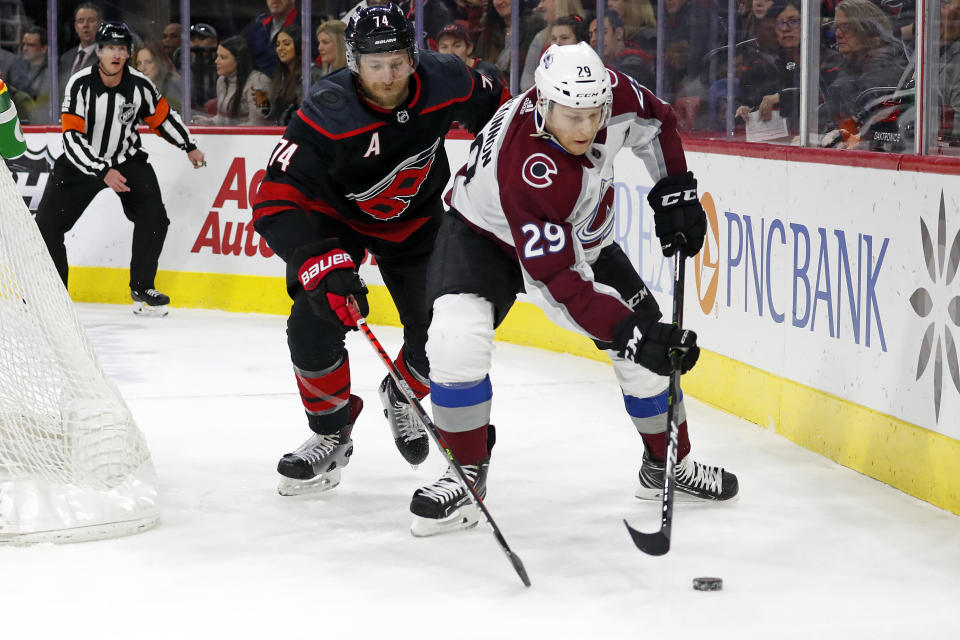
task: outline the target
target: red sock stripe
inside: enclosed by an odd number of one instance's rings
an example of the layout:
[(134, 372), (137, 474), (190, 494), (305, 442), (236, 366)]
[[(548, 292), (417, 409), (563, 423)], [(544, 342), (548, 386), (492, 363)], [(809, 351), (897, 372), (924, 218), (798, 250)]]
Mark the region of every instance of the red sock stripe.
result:
[[(647, 447), (654, 458), (661, 461), (665, 460), (666, 456), (666, 432), (656, 434), (642, 434), (642, 438)], [(684, 458), (689, 452), (691, 448), (689, 439), (687, 422), (685, 421), (679, 425), (677, 459), (678, 462)]]
[(430, 393), (429, 385), (422, 382), (414, 375), (411, 372), (405, 363), (402, 350), (394, 362), (398, 370), (415, 394), (418, 400), (423, 398)]
[(295, 371), (298, 386), (302, 402), (307, 411), (314, 414), (325, 414), (345, 406), (349, 400), (351, 385), (349, 360), (345, 359), (343, 363), (331, 372), (319, 377), (307, 377)]
[(487, 448), (488, 440), (488, 425), (465, 432), (449, 432), (441, 429), (440, 432), (457, 461), (462, 465), (476, 464), (488, 456), (489, 452)]

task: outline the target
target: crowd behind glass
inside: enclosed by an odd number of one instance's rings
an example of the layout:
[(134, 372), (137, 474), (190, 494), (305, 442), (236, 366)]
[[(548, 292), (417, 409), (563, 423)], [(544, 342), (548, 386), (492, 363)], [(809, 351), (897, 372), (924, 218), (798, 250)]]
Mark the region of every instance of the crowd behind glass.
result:
[[(503, 76), (514, 94), (529, 89), (540, 53), (551, 43), (589, 42), (609, 65), (635, 78), (673, 105), (686, 136), (879, 151), (947, 153), (960, 142), (960, 118), (953, 115), (960, 104), (960, 0), (941, 0), (927, 11), (926, 31), (919, 41), (914, 0), (726, 0), (551, 0), (420, 0), (400, 4), (422, 35), (423, 46), (462, 57), (466, 63)], [(346, 65), (344, 28), (355, 8), (383, 0), (249, 0), (159, 0), (92, 3), (66, 0), (43, 3), (0, 0), (0, 74), (12, 92), (24, 124), (59, 123), (59, 99), (72, 72), (96, 63), (94, 35), (101, 20), (124, 20), (136, 35), (130, 64), (151, 78), (170, 103), (194, 124), (284, 126), (311, 84)], [(915, 147), (920, 102), (930, 103), (923, 129), (928, 145)], [(818, 69), (802, 89), (804, 68)], [(917, 100), (918, 85), (930, 97), (926, 102)], [(927, 74), (916, 74), (918, 57)], [(179, 20), (183, 7), (190, 20)]]

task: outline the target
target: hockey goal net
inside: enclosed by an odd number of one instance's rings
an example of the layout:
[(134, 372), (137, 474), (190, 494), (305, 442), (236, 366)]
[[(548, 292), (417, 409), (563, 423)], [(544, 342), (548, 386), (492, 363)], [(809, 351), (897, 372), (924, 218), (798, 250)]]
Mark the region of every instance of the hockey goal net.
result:
[(0, 159), (0, 543), (69, 542), (129, 535), (153, 526), (158, 521), (154, 472), (146, 442), (117, 388), (106, 378), (86, 337), (74, 307), (61, 282), (32, 217), (21, 198), (6, 164)]

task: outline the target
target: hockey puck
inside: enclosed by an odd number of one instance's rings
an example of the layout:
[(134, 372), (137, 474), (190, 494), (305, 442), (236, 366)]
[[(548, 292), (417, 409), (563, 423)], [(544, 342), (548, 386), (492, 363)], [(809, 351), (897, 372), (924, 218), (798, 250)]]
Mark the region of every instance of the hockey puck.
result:
[(718, 591), (723, 589), (723, 582), (721, 578), (713, 577), (699, 577), (693, 579), (693, 586), (694, 590), (703, 591)]

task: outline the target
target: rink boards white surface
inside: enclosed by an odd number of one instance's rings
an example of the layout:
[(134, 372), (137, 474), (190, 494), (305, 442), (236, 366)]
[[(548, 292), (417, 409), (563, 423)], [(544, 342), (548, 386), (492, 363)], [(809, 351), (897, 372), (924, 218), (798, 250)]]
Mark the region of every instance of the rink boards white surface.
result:
[[(435, 449), (417, 472), (405, 464), (393, 446), (375, 394), (383, 366), (359, 334), (349, 336), (354, 388), (367, 404), (354, 432), (356, 452), (339, 488), (320, 497), (283, 498), (274, 493), (277, 456), (299, 445), (308, 434), (287, 357), (283, 317), (178, 309), (163, 320), (134, 317), (127, 306), (80, 305), (82, 317), (107, 373), (117, 382), (148, 439), (160, 479), (163, 519), (158, 528), (134, 537), (79, 545), (0, 548), (0, 620), (3, 638), (329, 638), (656, 638), (948, 638), (959, 634), (960, 519), (793, 444), (774, 433), (688, 399), (694, 456), (724, 465), (740, 477), (741, 499), (725, 505), (677, 505), (673, 549), (665, 558), (646, 557), (632, 545), (620, 520), (625, 517), (642, 530), (658, 526), (658, 506), (632, 498), (642, 443), (625, 416), (612, 370), (602, 363), (500, 343), (495, 356), (493, 422), (499, 426), (486, 501), (507, 539), (526, 564), (534, 587), (524, 589), (485, 526), (449, 537), (415, 539), (409, 535), (408, 500), (413, 489), (436, 478), (445, 465)], [(692, 577), (722, 576), (723, 592), (693, 592)], [(373, 327), (390, 352), (399, 347), (399, 329)]]

